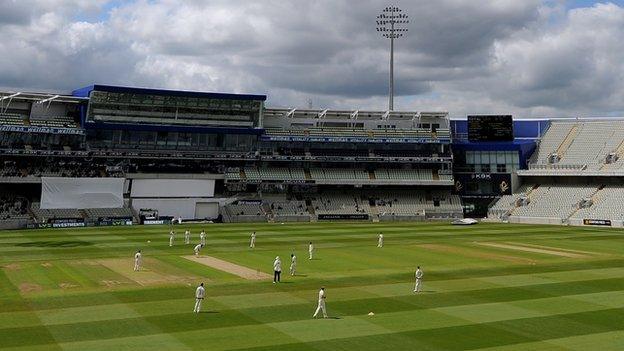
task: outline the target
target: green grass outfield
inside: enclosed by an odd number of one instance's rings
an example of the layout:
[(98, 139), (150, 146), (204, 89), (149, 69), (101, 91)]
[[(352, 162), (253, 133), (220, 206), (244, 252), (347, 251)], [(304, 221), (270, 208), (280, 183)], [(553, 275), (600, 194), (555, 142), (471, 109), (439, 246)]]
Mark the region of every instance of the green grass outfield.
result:
[[(490, 224), (462, 227), (430, 223), (317, 223), (311, 224), (223, 224), (177, 226), (176, 246), (168, 247), (168, 227), (156, 226), (7, 231), (0, 232), (0, 350), (359, 350), (624, 350), (624, 231), (604, 228)], [(251, 281), (181, 258), (192, 253), (192, 245), (183, 245), (183, 230), (190, 226), (196, 243), (201, 227), (207, 230), (207, 246), (201, 253), (271, 274), (273, 257), (280, 255), (283, 261), (283, 283)], [(329, 320), (313, 320), (318, 288), (326, 285)], [(195, 287), (201, 280), (207, 284), (204, 313), (192, 314)], [(413, 294), (414, 270), (418, 264), (424, 268), (424, 292)], [(132, 273), (132, 257), (137, 248), (144, 250), (144, 272)], [(299, 276), (292, 278), (287, 274), (290, 252), (297, 253)], [(317, 260), (307, 260), (307, 241), (315, 242)], [(248, 248), (250, 230), (259, 232), (255, 251)], [(385, 233), (385, 248), (376, 248), (378, 231)]]

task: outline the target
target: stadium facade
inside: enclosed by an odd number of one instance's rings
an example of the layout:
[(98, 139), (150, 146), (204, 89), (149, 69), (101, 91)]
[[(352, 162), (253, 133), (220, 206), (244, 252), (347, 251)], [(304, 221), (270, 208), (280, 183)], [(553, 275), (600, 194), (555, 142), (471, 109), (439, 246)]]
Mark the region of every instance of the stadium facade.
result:
[[(94, 84), (67, 94), (0, 92), (0, 179), (1, 195), (0, 222), (3, 227), (111, 225), (165, 223), (174, 218), (235, 222), (351, 220), (374, 221), (427, 220), (488, 216), (491, 220), (540, 222), (570, 224), (621, 223), (621, 215), (606, 211), (592, 212), (605, 198), (603, 189), (618, 186), (612, 175), (618, 173), (623, 135), (611, 133), (608, 145), (592, 146), (596, 153), (591, 156), (606, 162), (604, 166), (587, 165), (591, 160), (579, 156), (592, 125), (609, 125), (604, 121), (513, 120), (513, 136), (508, 140), (471, 139), (473, 131), (467, 120), (453, 120), (443, 111), (383, 111), (271, 108), (265, 106), (266, 96), (136, 88)], [(567, 201), (568, 212), (548, 209), (541, 215), (540, 201), (568, 192), (548, 189), (563, 187), (562, 175), (571, 188), (592, 185)], [(120, 181), (103, 181), (114, 177)]]

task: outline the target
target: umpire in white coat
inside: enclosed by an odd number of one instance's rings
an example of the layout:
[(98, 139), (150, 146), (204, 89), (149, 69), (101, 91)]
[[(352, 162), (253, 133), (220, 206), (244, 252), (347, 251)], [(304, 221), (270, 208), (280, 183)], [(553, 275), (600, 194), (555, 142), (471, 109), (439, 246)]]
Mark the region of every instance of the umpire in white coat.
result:
[(274, 278), (273, 283), (280, 282), (281, 270), (281, 261), (279, 256), (277, 256), (273, 264), (274, 270)]

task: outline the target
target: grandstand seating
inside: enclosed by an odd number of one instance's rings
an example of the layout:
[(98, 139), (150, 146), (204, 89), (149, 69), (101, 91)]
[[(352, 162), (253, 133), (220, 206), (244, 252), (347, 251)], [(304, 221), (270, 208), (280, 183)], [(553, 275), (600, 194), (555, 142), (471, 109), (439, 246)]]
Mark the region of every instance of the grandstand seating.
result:
[(488, 211), (488, 217), (493, 218), (501, 218), (510, 212), (516, 206), (516, 202), (522, 197), (526, 196), (527, 193), (532, 189), (532, 185), (521, 185), (516, 191), (513, 195), (504, 195), (493, 204)]
[(73, 118), (66, 116), (52, 116), (38, 117), (32, 116), (34, 117), (30, 117), (30, 125), (35, 126), (44, 127), (67, 128), (76, 128), (77, 124), (74, 122)]
[[(507, 214), (510, 214), (509, 218), (537, 218), (554, 219), (562, 223), (570, 218), (592, 211), (587, 209), (579, 209), (579, 203), (585, 199), (591, 198), (599, 191), (599, 186), (595, 185), (587, 185), (565, 184), (551, 183), (553, 184), (541, 184), (533, 186), (529, 185), (524, 187), (511, 196), (502, 197), (489, 211), (489, 218), (501, 218)], [(522, 197), (527, 197), (529, 202), (528, 204), (521, 206), (516, 206), (516, 200)]]
[(9, 125), (20, 126), (24, 125), (25, 117), (21, 115), (12, 113), (0, 113), (0, 125)]
[(616, 185), (608, 185), (600, 190), (592, 198), (593, 204), (589, 207), (579, 209), (571, 218), (580, 220), (587, 219), (592, 219), (623, 220), (624, 218), (624, 197), (624, 186)]
[(342, 181), (346, 180), (387, 181), (437, 181), (435, 180), (450, 181), (453, 179), (451, 174), (437, 174), (436, 170), (428, 169), (378, 169), (371, 172), (363, 169), (341, 168), (309, 168), (309, 179), (306, 175), (306, 171), (302, 168), (286, 168), (274, 167), (266, 168), (244, 167), (244, 178), (241, 177), (240, 170), (232, 169), (225, 172), (225, 179), (235, 181), (245, 179), (251, 181), (284, 180), (282, 181), (295, 180), (331, 180)]
[(431, 169), (379, 169), (375, 171), (375, 175), (376, 179), (401, 180), (420, 180), (433, 181), (433, 174)]
[(46, 222), (51, 219), (83, 219), (84, 217), (81, 212), (77, 209), (40, 209), (40, 203), (36, 202), (31, 204), (31, 210), (35, 217), (39, 222)]
[(362, 201), (362, 199), (356, 195), (351, 194), (329, 193), (327, 194), (322, 194), (312, 198), (311, 202), (315, 212), (317, 215), (322, 214), (370, 214), (370, 207), (367, 201)]
[(319, 180), (323, 179), (328, 180), (337, 180), (354, 179), (367, 180), (371, 178), (369, 172), (361, 169), (353, 169), (331, 168), (313, 168), (309, 170), (313, 179)]
[[(531, 160), (530, 169), (535, 172), (554, 170), (576, 173), (589, 172), (605, 172), (623, 169), (624, 161), (622, 157), (624, 153), (624, 121), (615, 120), (603, 121), (597, 121), (586, 120), (573, 122), (559, 121), (552, 121), (550, 127), (542, 138), (537, 150)], [(619, 156), (619, 160), (611, 164), (605, 164), (606, 156), (613, 152)], [(549, 159), (550, 154), (557, 154), (559, 158), (558, 162), (552, 164)]]
[(293, 199), (289, 199), (285, 196), (276, 196), (268, 195), (263, 197), (263, 202), (267, 211), (271, 213), (274, 219), (278, 219), (298, 217), (302, 217), (302, 219), (309, 221), (310, 216), (305, 201)]
[(133, 214), (132, 209), (126, 207), (121, 208), (104, 208), (86, 209), (84, 211), (88, 218), (95, 220), (107, 218), (107, 219), (124, 218), (133, 218)]
[(424, 190), (410, 190), (406, 191), (390, 190), (380, 190), (371, 193), (380, 217), (390, 216), (395, 217), (405, 216), (410, 217), (425, 216), (432, 213), (441, 213), (455, 215), (460, 215), (463, 211), (460, 198), (456, 195), (452, 195), (447, 191), (432, 191), (428, 193)]
[(19, 198), (12, 196), (0, 196), (0, 220), (26, 220), (31, 218), (28, 212), (27, 202), (25, 199)]
[(450, 137), (450, 133), (449, 129), (439, 129), (435, 132), (425, 129), (370, 129), (372, 130), (362, 129), (336, 128), (325, 127), (325, 128), (290, 129), (267, 128), (265, 132), (267, 136), (272, 136), (327, 137), (349, 137), (372, 138), (398, 138), (402, 139), (417, 138), (446, 138)]

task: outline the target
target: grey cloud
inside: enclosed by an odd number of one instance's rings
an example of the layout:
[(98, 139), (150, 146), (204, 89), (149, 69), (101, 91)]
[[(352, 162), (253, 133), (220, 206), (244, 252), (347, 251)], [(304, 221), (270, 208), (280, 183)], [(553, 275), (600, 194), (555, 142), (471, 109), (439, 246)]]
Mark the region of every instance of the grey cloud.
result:
[[(0, 86), (24, 89), (67, 90), (94, 82), (215, 91), (268, 93), (270, 104), (304, 106), (310, 97), (316, 106), (340, 108), (385, 108), (388, 85), (388, 43), (375, 32), (375, 16), (388, 4), (382, 0), (253, 1), (197, 0), (181, 2), (160, 0), (130, 2), (116, 6), (108, 15), (94, 16), (107, 1), (53, 0), (0, 1), (0, 36), (12, 39), (0, 42), (0, 70)], [(459, 117), (467, 112), (510, 111), (524, 117), (545, 113), (568, 114), (577, 111), (611, 114), (624, 109), (624, 45), (620, 39), (624, 33), (624, 10), (616, 5), (606, 4), (565, 12), (548, 1), (491, 0), (487, 1), (440, 0), (433, 2), (400, 0), (396, 3), (410, 15), (409, 34), (396, 43), (396, 106), (402, 109), (444, 109)], [(87, 23), (75, 18), (104, 18), (101, 22)]]

